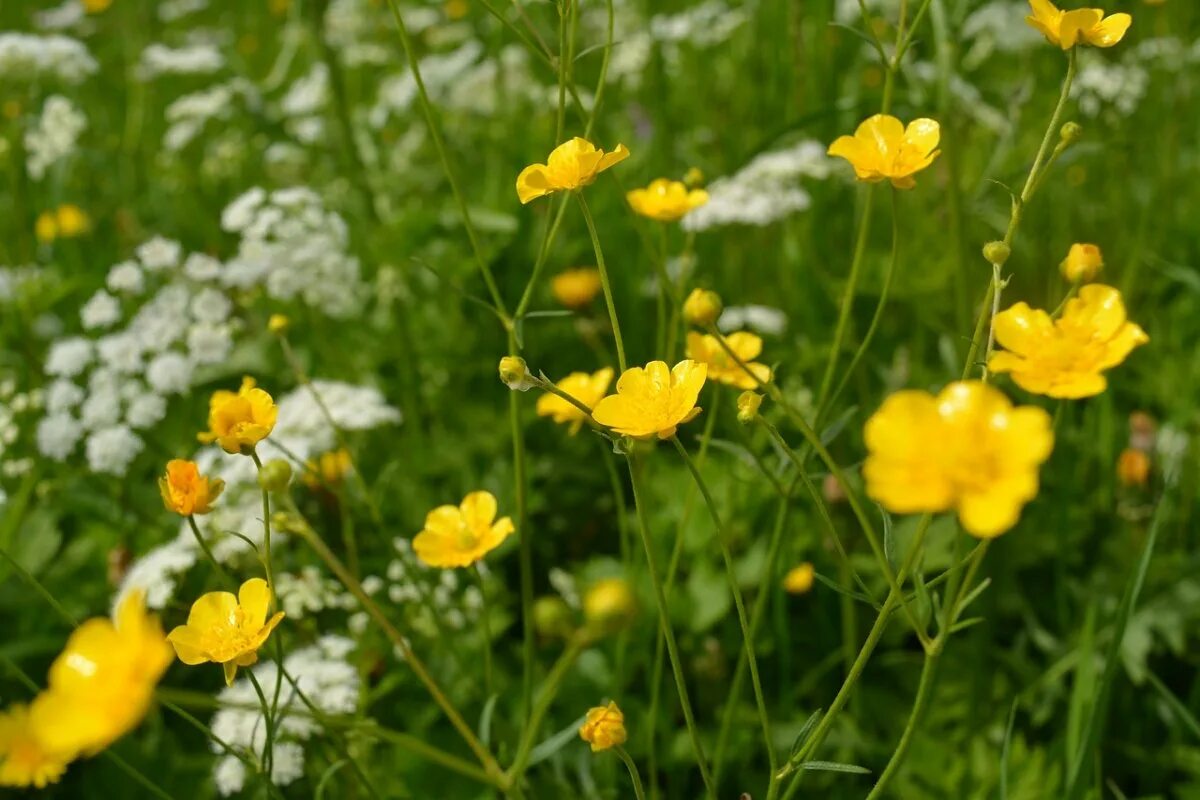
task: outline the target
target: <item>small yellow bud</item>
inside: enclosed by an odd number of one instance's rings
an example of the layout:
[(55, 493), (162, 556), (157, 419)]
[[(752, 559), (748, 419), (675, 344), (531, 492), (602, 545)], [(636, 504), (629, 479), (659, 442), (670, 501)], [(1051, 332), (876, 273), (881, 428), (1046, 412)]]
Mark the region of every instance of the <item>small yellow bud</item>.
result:
[(683, 311), (685, 320), (691, 325), (702, 327), (715, 323), (722, 311), (722, 300), (715, 292), (698, 288), (692, 290), (684, 302)]
[(704, 173), (697, 167), (693, 166), (687, 170), (683, 178), (683, 182), (689, 189), (696, 188), (703, 184), (704, 180)]
[(737, 404), (738, 409), (737, 416), (738, 421), (743, 424), (748, 424), (754, 421), (757, 417), (763, 398), (760, 394), (747, 390), (738, 397)]
[(991, 264), (1003, 267), (1011, 255), (1011, 247), (1003, 241), (993, 241), (984, 245), (983, 250), (984, 258)]
[(1061, 141), (1064, 146), (1070, 146), (1079, 140), (1083, 134), (1083, 128), (1077, 123), (1072, 121), (1064, 124), (1060, 130), (1060, 137)]
[(811, 562), (804, 562), (790, 569), (783, 579), (783, 587), (786, 592), (793, 594), (804, 594), (810, 591), (814, 583), (815, 568)]
[(500, 378), (511, 390), (525, 392), (536, 385), (524, 359), (517, 356), (505, 356), (500, 360), (498, 369)]
[(286, 332), (290, 325), (290, 321), (288, 317), (282, 314), (277, 313), (271, 315), (268, 320), (267, 327), (269, 332), (276, 335), (280, 335)]
[(540, 636), (547, 639), (560, 638), (567, 638), (573, 633), (574, 627), (573, 615), (569, 607), (559, 596), (544, 596), (539, 598), (533, 603), (532, 614), (534, 628)]
[(1094, 244), (1076, 243), (1071, 246), (1068, 256), (1060, 263), (1060, 270), (1063, 276), (1068, 282), (1081, 283), (1094, 279), (1104, 265), (1102, 250)]
[(579, 731), (582, 739), (590, 744), (593, 752), (598, 752), (622, 745), (626, 741), (627, 737), (623, 714), (615, 702), (609, 702), (607, 706), (594, 707), (588, 711), (584, 722)]
[(605, 578), (592, 585), (583, 598), (583, 606), (584, 618), (590, 626), (603, 630), (615, 630), (621, 628), (635, 616), (637, 611), (636, 599), (628, 582), (622, 578)]
[(281, 492), (287, 489), (292, 477), (292, 469), (289, 463), (282, 459), (272, 459), (264, 464), (258, 473), (258, 481), (261, 487), (270, 492)]
[(1151, 464), (1149, 456), (1142, 450), (1127, 448), (1120, 454), (1117, 465), (1117, 477), (1121, 484), (1128, 487), (1143, 487), (1147, 485), (1149, 479)]

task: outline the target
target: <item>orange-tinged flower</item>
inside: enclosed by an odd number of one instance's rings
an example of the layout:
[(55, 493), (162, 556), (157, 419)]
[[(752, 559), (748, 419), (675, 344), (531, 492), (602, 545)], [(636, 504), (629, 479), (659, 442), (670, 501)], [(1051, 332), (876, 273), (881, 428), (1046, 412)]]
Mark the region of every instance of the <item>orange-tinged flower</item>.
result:
[(554, 277), (551, 282), (551, 291), (560, 304), (571, 309), (579, 309), (589, 304), (598, 295), (602, 288), (602, 281), (599, 271), (594, 268), (578, 268), (563, 271)]
[(278, 411), (270, 394), (256, 387), (255, 380), (247, 375), (237, 393), (220, 389), (210, 397), (209, 431), (198, 434), (199, 441), (207, 443), (216, 442), (227, 452), (248, 454), (254, 450), (256, 444), (269, 435), (275, 424)]
[(605, 706), (593, 707), (588, 711), (584, 722), (579, 731), (581, 739), (590, 744), (592, 752), (599, 752), (624, 744), (627, 739), (627, 733), (624, 723), (624, 715), (615, 702), (610, 702)]
[(1122, 40), (1133, 20), (1128, 13), (1118, 13), (1105, 17), (1102, 9), (1092, 8), (1064, 11), (1048, 0), (1029, 0), (1033, 14), (1026, 17), (1027, 23), (1042, 33), (1050, 43), (1068, 50), (1080, 43), (1105, 48), (1114, 46)]
[(1151, 461), (1149, 455), (1143, 450), (1132, 448), (1127, 448), (1120, 454), (1117, 465), (1117, 476), (1122, 485), (1144, 487), (1148, 483), (1151, 467)]
[(789, 570), (783, 579), (783, 587), (786, 592), (793, 594), (805, 594), (811, 590), (815, 580), (815, 568), (811, 562), (804, 562)]
[(1017, 523), (1022, 506), (1035, 497), (1038, 490), (1038, 467), (1048, 458), (1054, 444), (1050, 416), (1042, 409), (1030, 406), (1016, 408), (998, 389), (979, 381), (960, 381), (950, 384), (936, 396), (924, 391), (908, 390), (892, 394), (866, 423), (864, 435), (868, 453), (863, 470), (868, 495), (892, 512), (903, 514), (955, 510), (965, 530), (978, 538), (997, 537)]
[(254, 578), (243, 583), (237, 596), (223, 591), (205, 593), (192, 604), (186, 624), (173, 629), (167, 637), (179, 658), (184, 664), (195, 665), (211, 662), (222, 664), (227, 686), (232, 684), (238, 668), (249, 666), (257, 662), (257, 652), (285, 615), (281, 610), (267, 619), (272, 593), (265, 579)]
[(677, 221), (693, 210), (707, 203), (709, 198), (708, 193), (702, 189), (689, 189), (684, 183), (664, 178), (659, 178), (652, 181), (647, 187), (635, 189), (626, 193), (627, 201), (635, 212), (642, 216), (659, 221), (666, 222)]
[(739, 389), (755, 389), (760, 383), (768, 383), (772, 377), (769, 366), (752, 361), (762, 352), (762, 339), (753, 333), (739, 331), (724, 337), (729, 348), (754, 375), (749, 374), (726, 351), (715, 336), (689, 332), (687, 336), (687, 357), (708, 366), (708, 378)]
[(1074, 399), (1096, 395), (1106, 390), (1107, 382), (1103, 372), (1121, 363), (1134, 348), (1148, 342), (1149, 338), (1139, 326), (1128, 321), (1119, 290), (1100, 284), (1090, 284), (1081, 288), (1078, 296), (1069, 300), (1060, 319), (1054, 320), (1043, 310), (1031, 308), (1022, 301), (997, 315), (994, 323), (996, 339), (1008, 352), (995, 352), (988, 361), (989, 370), (1000, 373), (1010, 373), (1017, 384), (1028, 391), (1056, 398)]
[(683, 360), (670, 369), (663, 361), (652, 361), (644, 367), (634, 367), (625, 371), (616, 384), (616, 394), (604, 398), (593, 408), (593, 420), (619, 433), (641, 439), (655, 437), (666, 439), (674, 435), (678, 426), (694, 419), (701, 411), (696, 403), (707, 374), (707, 365), (690, 360)]
[(48, 676), (48, 689), (30, 706), (31, 721), (38, 738), (52, 753), (90, 755), (100, 751), (137, 726), (149, 708), (157, 683), (174, 658), (156, 616), (147, 613), (143, 593), (135, 592), (126, 596), (116, 610), (115, 619), (97, 618), (86, 621), (71, 634), (64, 649), (51, 665)]
[(497, 499), (488, 491), (476, 491), (467, 495), (459, 506), (443, 505), (429, 512), (423, 529), (413, 540), (413, 548), (420, 560), (430, 566), (441, 568), (465, 567), (473, 565), (501, 544), (515, 529), (510, 517), (497, 518)]
[(1102, 251), (1097, 245), (1085, 243), (1075, 243), (1071, 247), (1066, 258), (1060, 264), (1060, 270), (1066, 281), (1083, 283), (1092, 280), (1104, 266)]
[(20, 788), (31, 787), (40, 789), (59, 780), (72, 758), (72, 754), (53, 751), (39, 738), (33, 724), (29, 707), (22, 704), (15, 704), (6, 711), (0, 712), (0, 786)]
[(939, 154), (940, 126), (935, 120), (924, 118), (913, 120), (906, 128), (898, 118), (878, 113), (861, 123), (853, 136), (840, 136), (828, 149), (828, 155), (844, 158), (851, 163), (859, 180), (878, 182), (888, 178), (897, 189), (909, 189), (915, 186), (913, 175), (929, 166)]
[(159, 479), (160, 492), (165, 506), (168, 510), (183, 516), (208, 513), (224, 489), (224, 481), (220, 479), (213, 479), (201, 474), (196, 463), (188, 460), (175, 459), (168, 462), (165, 476)]
[[(572, 373), (557, 383), (556, 387), (591, 410), (604, 396), (612, 380), (613, 369), (606, 367), (592, 374), (581, 372)], [(547, 393), (538, 398), (536, 409), (538, 416), (549, 416), (557, 423), (570, 425), (570, 433), (575, 435), (586, 420), (586, 416), (581, 409), (564, 399), (552, 393)]]
[(583, 138), (576, 137), (554, 148), (545, 164), (533, 164), (525, 168), (519, 175), (516, 182), (517, 193), (522, 204), (526, 204), (535, 199), (559, 191), (574, 191), (591, 184), (599, 173), (629, 157), (629, 151), (620, 143), (611, 153), (607, 153)]

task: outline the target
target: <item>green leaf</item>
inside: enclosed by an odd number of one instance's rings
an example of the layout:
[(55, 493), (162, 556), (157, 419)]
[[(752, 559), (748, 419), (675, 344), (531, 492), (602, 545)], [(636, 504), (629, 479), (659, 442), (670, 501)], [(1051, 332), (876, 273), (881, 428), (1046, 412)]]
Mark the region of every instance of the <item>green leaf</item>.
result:
[(586, 715), (582, 715), (561, 730), (537, 745), (532, 749), (527, 767), (531, 767), (549, 758), (559, 751), (569, 743), (578, 737), (578, 730), (586, 718)]
[(812, 732), (815, 728), (821, 717), (822, 709), (816, 709), (807, 719), (795, 738), (789, 751), (788, 762), (792, 761), (807, 741)]
[(813, 771), (819, 771), (836, 772), (854, 774), (870, 774), (871, 771), (861, 766), (836, 762), (822, 761), (807, 761), (800, 765), (802, 769)]

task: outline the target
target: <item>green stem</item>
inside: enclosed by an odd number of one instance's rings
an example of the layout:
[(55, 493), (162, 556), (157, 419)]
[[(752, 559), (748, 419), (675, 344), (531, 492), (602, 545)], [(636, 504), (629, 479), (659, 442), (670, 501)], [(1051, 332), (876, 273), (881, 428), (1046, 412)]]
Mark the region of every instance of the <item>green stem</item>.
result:
[(661, 632), (665, 638), (669, 657), (686, 725), (707, 795), (712, 800), (716, 800), (716, 788), (710, 775), (692, 708), (683, 672), (683, 668), (669, 614), (669, 608), (658, 569), (650, 536), (639, 471), (632, 459), (628, 459), (628, 465), (641, 538), (646, 555), (649, 574), (654, 588)]
[(619, 370), (622, 375), (627, 369), (624, 345), (618, 320), (609, 277), (596, 228), (591, 214), (582, 192), (574, 192), (578, 201), (588, 229), (596, 258), (610, 321), (613, 331), (617, 353)]
[[(519, 567), (523, 633), (522, 650), (523, 656), (522, 709), (527, 722), (532, 708), (536, 644), (533, 616), (533, 573), (532, 540), (527, 511), (527, 482), (524, 438), (520, 415), (519, 392), (509, 392), (509, 417), (512, 439), (514, 483), (519, 544)], [(510, 348), (515, 346), (515, 335), (510, 330), (509, 339)]]
[(485, 696), (490, 699), (494, 693), (493, 672), (491, 646), (492, 640), (489, 616), (489, 605), (484, 581), (477, 564), (471, 567), (481, 598), (480, 612), (479, 616), (485, 691)]
[(512, 764), (506, 774), (506, 781), (511, 787), (518, 784), (526, 769), (543, 720), (557, 694), (566, 675), (581, 653), (591, 641), (587, 635), (578, 634), (569, 640), (565, 649), (550, 671), (539, 693), (531, 714), (525, 726)]
[(254, 689), (262, 706), (266, 733), (262, 756), (262, 771), (265, 779), (269, 784), (273, 783), (272, 777), (273, 745), (275, 720), (271, 707), (259, 682), (252, 669), (247, 669), (246, 674)]
[(927, 708), (933, 692), (938, 666), (944, 643), (944, 639), (939, 635), (935, 648), (926, 655), (923, 666), (913, 707), (900, 740), (886, 767), (868, 796), (866, 800), (876, 800), (885, 796), (884, 792), (902, 765), (906, 757), (919, 722)]
[(635, 800), (645, 800), (645, 793), (641, 779), (635, 763), (626, 751), (622, 747), (618, 746), (614, 748), (617, 754), (624, 763), (628, 770), (634, 789)]
[(523, 292), (513, 316), (514, 324), (519, 323), (523, 318), (533, 297), (533, 293), (548, 257), (549, 252), (564, 217), (566, 209), (569, 203), (569, 198), (563, 197), (550, 225), (547, 229), (528, 282)]
[(207, 558), (214, 569), (221, 577), (224, 581), (233, 582), (233, 578), (216, 559), (210, 548), (204, 538), (193, 515), (187, 515), (186, 519), (196, 541), (198, 545)]
[[(265, 486), (261, 488), (264, 537), (263, 535), (263, 561), (265, 573), (271, 600), (271, 607), (275, 608), (277, 604), (275, 593), (275, 586), (273, 578), (271, 547), (271, 529), (269, 492)], [(262, 461), (256, 451), (252, 450), (250, 454), (261, 478), (263, 467)]]

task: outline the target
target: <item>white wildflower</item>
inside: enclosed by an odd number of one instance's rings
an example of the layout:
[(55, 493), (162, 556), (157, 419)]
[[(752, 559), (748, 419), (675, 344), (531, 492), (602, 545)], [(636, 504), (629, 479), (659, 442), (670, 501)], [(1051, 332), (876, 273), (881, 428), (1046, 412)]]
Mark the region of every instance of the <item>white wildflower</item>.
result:
[(143, 365), (144, 347), (138, 336), (128, 331), (110, 334), (99, 339), (96, 344), (99, 362), (111, 370), (124, 374), (132, 374), (141, 372)]
[(77, 84), (98, 70), (98, 65), (84, 44), (74, 39), (60, 35), (41, 36), (15, 32), (0, 32), (0, 78), (16, 81), (39, 81), (49, 79), (57, 79), (69, 84)]
[(136, 590), (144, 591), (147, 607), (154, 609), (162, 609), (174, 598), (178, 577), (189, 570), (197, 562), (198, 550), (189, 533), (186, 538), (182, 536), (151, 550), (133, 563), (127, 572), (113, 601), (113, 609), (117, 608), (129, 593)]
[(108, 428), (114, 425), (120, 420), (121, 412), (121, 400), (119, 392), (110, 386), (88, 392), (80, 408), (80, 421), (84, 428), (90, 431), (94, 431)]
[(225, 59), (217, 48), (209, 43), (198, 43), (178, 48), (173, 48), (156, 43), (148, 46), (142, 52), (138, 67), (138, 75), (141, 80), (149, 80), (162, 75), (187, 75), (210, 74), (221, 70), (225, 64)]
[(136, 252), (139, 259), (146, 269), (152, 271), (158, 271), (176, 268), (179, 264), (182, 253), (182, 247), (178, 242), (161, 237), (154, 237), (138, 247)]
[(131, 294), (139, 294), (144, 290), (145, 282), (144, 274), (140, 266), (135, 261), (123, 261), (111, 267), (106, 278), (106, 285), (111, 292), (123, 292)]
[(49, 351), (46, 358), (45, 369), (46, 374), (59, 377), (73, 377), (80, 374), (93, 358), (93, 346), (90, 341), (81, 337), (75, 337), (54, 342)]
[(165, 352), (154, 357), (147, 366), (145, 376), (148, 383), (154, 390), (165, 395), (181, 394), (187, 391), (191, 386), (193, 367), (186, 357), (176, 352)]
[(59, 379), (52, 382), (46, 390), (45, 403), (46, 411), (50, 414), (57, 414), (74, 409), (84, 397), (84, 392), (77, 384), (65, 379)]
[(117, 299), (104, 290), (99, 290), (81, 307), (80, 312), (81, 321), (84, 328), (90, 330), (110, 327), (120, 319), (121, 307)]
[(135, 430), (149, 428), (161, 421), (166, 416), (166, 401), (162, 396), (150, 393), (143, 393), (130, 402), (126, 411), (125, 418), (129, 426)]
[(77, 141), (87, 124), (87, 118), (71, 101), (60, 95), (52, 95), (45, 100), (38, 120), (25, 132), (24, 141), (27, 154), (26, 167), (31, 179), (41, 180), (51, 166), (69, 156), (75, 151)]
[(58, 461), (64, 460), (70, 455), (83, 433), (83, 427), (69, 413), (52, 413), (39, 421), (36, 433), (37, 444), (39, 452), (48, 458)]
[(232, 350), (233, 345), (231, 332), (227, 325), (216, 325), (205, 323), (194, 324), (188, 331), (187, 338), (188, 355), (191, 361), (196, 364), (214, 364), (223, 362)]
[(232, 302), (221, 292), (212, 288), (205, 288), (196, 294), (191, 303), (191, 313), (194, 319), (200, 322), (215, 324), (225, 322), (228, 318), (232, 309)]
[(748, 328), (758, 333), (777, 336), (783, 334), (787, 325), (787, 316), (782, 310), (762, 305), (746, 305), (726, 307), (717, 322), (718, 327), (723, 333)]
[(221, 262), (217, 259), (204, 253), (192, 253), (186, 259), (183, 266), (184, 275), (193, 280), (200, 282), (207, 282), (215, 280), (221, 273)]
[(129, 465), (143, 448), (143, 442), (125, 425), (116, 425), (93, 433), (87, 438), (85, 450), (89, 466), (92, 471), (120, 476), (126, 472)]

